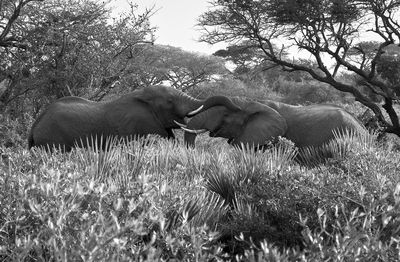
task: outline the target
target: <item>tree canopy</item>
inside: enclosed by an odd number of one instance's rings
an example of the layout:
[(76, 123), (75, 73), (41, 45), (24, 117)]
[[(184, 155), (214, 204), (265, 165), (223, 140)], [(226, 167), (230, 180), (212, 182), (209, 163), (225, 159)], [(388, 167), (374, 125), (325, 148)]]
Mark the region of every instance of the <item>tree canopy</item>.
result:
[(107, 1), (85, 0), (2, 0), (0, 6), (0, 112), (7, 110), (14, 113), (14, 118), (29, 110), (34, 116), (43, 106), (57, 98), (69, 95), (81, 96), (96, 100), (100, 100), (110, 93), (123, 93), (143, 86), (168, 82), (177, 88), (184, 90), (202, 82), (211, 80), (215, 74), (226, 74), (223, 59), (187, 52), (179, 48), (154, 44), (156, 30), (148, 20), (155, 11), (151, 8), (139, 12), (138, 6), (134, 4), (119, 14), (113, 13)]
[[(393, 64), (393, 60), (387, 61), (387, 48), (393, 44), (400, 45), (400, 15), (399, 11), (400, 1), (390, 0), (253, 0), (233, 0), (229, 1), (213, 0), (212, 8), (200, 17), (199, 24), (203, 31), (201, 41), (213, 44), (223, 41), (233, 45), (244, 44), (258, 48), (263, 54), (264, 58), (288, 71), (303, 71), (308, 73), (316, 80), (327, 83), (339, 90), (353, 94), (356, 100), (373, 110), (376, 115), (386, 128), (385, 131), (400, 135), (400, 128), (398, 116), (393, 107), (393, 101), (400, 99), (397, 93), (400, 83), (396, 81), (390, 81), (382, 75), (382, 67), (385, 60), (387, 65)], [(376, 94), (382, 97), (384, 102), (383, 107), (391, 120), (386, 119), (379, 105), (373, 101), (356, 85), (342, 80), (340, 72), (349, 71), (363, 80), (363, 85)], [(296, 52), (304, 53), (312, 57), (317, 67), (311, 67), (284, 54)], [(366, 42), (369, 38), (374, 40), (373, 48)]]
[(139, 47), (142, 49), (139, 56), (132, 57), (132, 59), (126, 61), (127, 63), (126, 67), (127, 81), (131, 84), (138, 86), (166, 83), (179, 89), (184, 91), (203, 82), (210, 81), (217, 75), (219, 76), (229, 73), (225, 67), (224, 60), (218, 57), (200, 54), (182, 50), (181, 48), (165, 45), (146, 45)]
[(138, 14), (133, 4), (130, 10), (110, 21), (110, 14), (111, 10), (107, 7), (107, 3), (87, 0), (70, 0), (66, 1), (56, 0), (26, 0), (10, 1), (2, 1), (1, 10), (0, 58), (1, 74), (11, 76), (12, 82), (7, 91), (1, 97), (2, 107), (6, 106), (28, 94), (37, 96), (38, 100), (37, 107), (44, 103), (39, 99), (53, 96), (57, 98), (66, 95), (84, 95), (90, 97), (100, 93), (107, 93), (113, 82), (119, 78), (122, 68), (116, 63), (123, 50), (129, 49), (134, 51), (136, 45), (146, 42), (152, 42), (152, 34), (154, 29), (149, 24), (148, 19), (152, 11), (147, 9), (143, 14)]

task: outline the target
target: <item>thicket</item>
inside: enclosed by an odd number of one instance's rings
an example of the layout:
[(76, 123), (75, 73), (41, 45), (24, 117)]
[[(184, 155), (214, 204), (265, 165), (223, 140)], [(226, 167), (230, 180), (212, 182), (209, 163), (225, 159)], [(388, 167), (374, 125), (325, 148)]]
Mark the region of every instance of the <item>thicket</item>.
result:
[[(108, 151), (76, 149), (69, 153), (26, 150), (26, 137), (34, 118), (45, 106), (60, 96), (71, 94), (98, 100), (111, 98), (140, 87), (165, 81), (199, 99), (214, 95), (243, 96), (260, 101), (270, 99), (294, 104), (331, 103), (340, 104), (364, 121), (365, 109), (352, 98), (312, 79), (305, 73), (283, 71), (276, 67), (264, 70), (265, 63), (254, 50), (235, 50), (236, 71), (229, 73), (224, 67), (221, 59), (190, 53), (173, 47), (152, 45), (152, 29), (147, 20), (151, 10), (140, 16), (133, 8), (112, 26), (106, 24), (108, 11), (94, 2), (76, 0), (67, 5), (61, 1), (46, 1), (52, 4), (41, 6), (42, 1), (19, 1), (33, 4), (24, 13), (25, 19), (38, 18), (35, 23), (18, 24), (15, 28), (31, 32), (26, 40), (34, 48), (25, 50), (12, 47), (1, 49), (1, 79), (11, 76), (11, 85), (0, 85), (0, 123), (0, 261), (104, 261), (161, 260), (314, 261), (399, 261), (400, 199), (400, 162), (399, 147), (395, 140), (377, 141), (375, 135), (362, 137), (344, 136), (324, 149), (333, 153), (333, 159), (316, 161), (315, 152), (308, 150), (308, 166), (296, 163), (296, 150), (290, 142), (285, 140), (265, 152), (233, 149), (225, 140), (200, 136), (196, 149), (187, 149), (182, 144), (182, 134), (177, 130), (177, 141), (160, 140), (156, 137), (115, 145)], [(379, 65), (382, 76), (396, 81), (397, 61)], [(361, 89), (353, 75), (339, 75), (341, 81)], [(87, 3), (71, 13), (71, 8), (81, 2)], [(0, 46), (4, 47), (4, 39), (0, 39)], [(389, 62), (394, 56), (386, 56)]]
[(2, 148), (0, 163), (0, 258), (4, 261), (96, 261), (168, 260), (172, 259), (196, 261), (212, 260), (263, 261), (347, 261), (395, 261), (399, 259), (400, 197), (400, 159), (397, 151), (379, 146), (373, 136), (357, 137), (351, 135), (342, 137), (328, 148), (335, 154), (333, 158), (313, 168), (300, 165), (294, 160), (296, 150), (290, 142), (283, 140), (276, 146), (265, 152), (234, 149), (225, 143), (217, 147), (201, 141), (196, 149), (188, 149), (178, 141), (159, 140), (155, 137), (114, 146), (108, 151), (77, 149), (69, 153), (49, 153), (37, 149), (30, 152), (23, 148)]

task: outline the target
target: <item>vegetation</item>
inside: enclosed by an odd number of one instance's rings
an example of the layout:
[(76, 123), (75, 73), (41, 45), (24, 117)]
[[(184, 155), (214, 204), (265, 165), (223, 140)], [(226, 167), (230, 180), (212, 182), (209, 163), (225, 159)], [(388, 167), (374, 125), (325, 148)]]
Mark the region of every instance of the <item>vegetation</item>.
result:
[(110, 151), (103, 151), (76, 149), (69, 153), (49, 153), (39, 150), (30, 152), (20, 147), (13, 150), (2, 148), (0, 164), (1, 179), (0, 202), (0, 258), (6, 261), (93, 261), (164, 260), (173, 259), (186, 260), (233, 259), (239, 261), (321, 261), (330, 258), (338, 262), (350, 257), (352, 261), (394, 261), (399, 259), (400, 198), (399, 155), (397, 151), (378, 146), (370, 136), (358, 138), (347, 134), (329, 147), (335, 157), (314, 168), (303, 167), (294, 161), (296, 150), (290, 142), (283, 140), (276, 146), (265, 152), (235, 149), (224, 144), (211, 148), (205, 139), (196, 149), (187, 149), (179, 142), (160, 140), (153, 137), (112, 147)]
[(179, 48), (154, 44), (155, 29), (149, 24), (149, 17), (155, 12), (151, 9), (139, 13), (137, 6), (132, 4), (130, 9), (121, 14), (113, 14), (106, 1), (82, 0), (63, 1), (59, 0), (26, 0), (10, 1), (1, 1), (0, 8), (0, 111), (14, 119), (37, 115), (44, 106), (58, 98), (69, 95), (81, 96), (98, 101), (145, 86), (166, 82), (180, 89), (187, 89), (205, 81), (210, 81), (215, 74), (224, 75), (227, 71), (221, 58), (184, 51)]
[[(212, 8), (200, 17), (199, 23), (205, 31), (201, 40), (212, 44), (224, 41), (232, 44), (225, 52), (217, 52), (216, 55), (229, 56), (233, 61), (238, 61), (238, 52), (249, 58), (259, 57), (250, 61), (255, 62), (259, 61), (261, 68), (268, 69), (271, 65), (280, 66), (284, 70), (306, 72), (314, 79), (327, 84), (340, 91), (352, 94), (356, 100), (372, 110), (384, 127), (386, 132), (393, 133), (400, 136), (400, 125), (398, 114), (394, 108), (394, 102), (399, 99), (398, 94), (399, 82), (386, 70), (389, 66), (393, 73), (398, 67), (398, 59), (393, 59), (388, 50), (393, 48), (400, 43), (400, 26), (399, 15), (400, 1), (364, 0), (366, 1), (352, 0), (305, 0), (272, 0), (264, 1), (242, 0), (226, 1), (214, 0)], [(356, 84), (343, 81), (341, 74), (344, 71), (350, 72), (370, 92), (379, 96), (384, 102), (383, 109), (390, 117), (386, 119), (379, 104), (369, 97), (364, 89), (360, 89)], [(299, 57), (293, 58), (285, 55), (292, 52), (298, 52), (304, 56), (311, 57), (313, 63), (304, 63)], [(362, 42), (363, 38), (373, 38), (377, 42)]]
[[(161, 140), (152, 136), (129, 142), (110, 141), (110, 150), (76, 149), (68, 153), (26, 150), (26, 137), (33, 120), (45, 105), (59, 97), (72, 94), (97, 100), (108, 99), (140, 87), (166, 81), (196, 97), (204, 98), (213, 95), (245, 96), (258, 100), (273, 99), (295, 104), (328, 103), (340, 104), (366, 122), (371, 119), (363, 107), (354, 102), (354, 98), (329, 86), (351, 92), (361, 103), (370, 107), (386, 124), (386, 131), (397, 133), (395, 106), (391, 104), (398, 98), (399, 63), (396, 49), (387, 43), (397, 41), (398, 35), (390, 10), (397, 10), (397, 1), (347, 1), (349, 5), (341, 18), (334, 11), (342, 7), (343, 1), (213, 1), (216, 7), (204, 15), (201, 21), (205, 27), (218, 18), (232, 29), (245, 31), (211, 31), (203, 40), (212, 42), (220, 37), (243, 37), (243, 41), (217, 52), (215, 56), (203, 56), (173, 47), (154, 44), (155, 29), (148, 23), (153, 10), (139, 14), (135, 5), (110, 21), (111, 14), (106, 2), (91, 0), (19, 0), (0, 3), (0, 261), (153, 261), (157, 260), (214, 261), (400, 261), (400, 145), (397, 140), (386, 137), (378, 141), (375, 134), (361, 137), (350, 134), (341, 135), (321, 151), (305, 150), (300, 160), (292, 143), (284, 139), (264, 152), (229, 147), (225, 140), (200, 135), (195, 149), (182, 146), (182, 134), (178, 132), (176, 141)], [(291, 39), (313, 54), (316, 61), (289, 59), (284, 46), (274, 44), (272, 36), (277, 35), (282, 24), (297, 38)], [(354, 24), (360, 21), (360, 12), (375, 17), (383, 42), (351, 42)], [(272, 23), (275, 35), (262, 35), (271, 31), (243, 26), (249, 15), (259, 15), (255, 21)], [(333, 68), (323, 67), (318, 58), (330, 52), (336, 64)], [(272, 4), (293, 9), (272, 9), (283, 13), (260, 12), (265, 6)], [(297, 21), (297, 11), (316, 15), (314, 20)], [(231, 72), (226, 70), (222, 61), (229, 61), (235, 65)], [(354, 73), (345, 73), (339, 70), (344, 66)], [(376, 3), (392, 3), (382, 9)], [(332, 20), (323, 20), (319, 15), (327, 15)], [(332, 155), (330, 159), (319, 158), (324, 154)], [(312, 31), (324, 26), (328, 31)], [(320, 4), (325, 8), (316, 8), (311, 3)]]

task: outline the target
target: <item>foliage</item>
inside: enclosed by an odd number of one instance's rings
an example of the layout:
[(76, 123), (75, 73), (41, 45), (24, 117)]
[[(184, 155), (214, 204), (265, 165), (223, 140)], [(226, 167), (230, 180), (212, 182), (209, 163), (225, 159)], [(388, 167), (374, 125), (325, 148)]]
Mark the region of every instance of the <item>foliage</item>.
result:
[[(400, 1), (385, 1), (375, 0), (357, 1), (327, 0), (309, 1), (287, 0), (282, 1), (278, 0), (259, 1), (247, 0), (223, 1), (215, 0), (212, 7), (200, 17), (199, 24), (203, 29), (203, 35), (201, 40), (212, 44), (224, 41), (228, 42), (235, 46), (247, 46), (262, 52), (264, 61), (277, 65), (288, 71), (302, 71), (307, 73), (317, 80), (328, 84), (340, 91), (350, 93), (361, 103), (372, 110), (385, 127), (385, 131), (400, 136), (400, 125), (397, 113), (393, 107), (393, 101), (397, 100), (398, 82), (390, 81), (381, 78), (382, 72), (379, 68), (385, 59), (383, 55), (387, 47), (393, 44), (398, 45), (400, 40), (399, 13)], [(383, 108), (389, 116), (389, 120), (385, 118), (380, 106), (361, 90), (349, 83), (343, 82), (339, 73), (345, 70), (351, 72), (361, 78), (368, 89), (383, 98), (384, 104)], [(293, 51), (311, 57), (317, 68), (300, 62), (284, 55)], [(369, 44), (360, 44), (359, 38), (374, 37), (379, 44), (373, 50)], [(391, 62), (384, 62), (388, 66)]]
[[(62, 153), (56, 150), (51, 153), (38, 149), (26, 151), (23, 139), (33, 119), (20, 111), (37, 111), (53, 97), (71, 93), (99, 99), (110, 92), (158, 82), (167, 80), (181, 88), (189, 88), (192, 84), (213, 79), (214, 73), (225, 74), (218, 59), (185, 52), (178, 48), (150, 45), (152, 29), (148, 23), (149, 12), (137, 16), (135, 7), (109, 24), (107, 7), (94, 1), (21, 1), (14, 2), (23, 4), (19, 18), (11, 23), (10, 34), (0, 36), (2, 78), (11, 76), (11, 84), (0, 87), (8, 89), (1, 96), (2, 103), (15, 106), (8, 109), (12, 117), (1, 114), (0, 144), (0, 260), (11, 261), (54, 260), (91, 261), (143, 261), (166, 260), (207, 261), (233, 260), (240, 261), (310, 261), (337, 260), (380, 261), (399, 260), (400, 227), (399, 198), (400, 186), (399, 146), (389, 139), (384, 146), (376, 145), (374, 136), (357, 137), (347, 133), (320, 150), (309, 149), (300, 153), (308, 160), (299, 163), (298, 151), (291, 142), (283, 139), (262, 153), (251, 148), (234, 149), (223, 140), (200, 137), (196, 149), (188, 149), (178, 142), (152, 137), (118, 143), (110, 139), (108, 151), (98, 151), (99, 146)], [(292, 73), (276, 79), (273, 85), (267, 81), (226, 78), (189, 89), (192, 96), (203, 97), (219, 94), (248, 97), (259, 100), (267, 99), (278, 100), (283, 93), (290, 99), (304, 103), (310, 100), (325, 101), (346, 99), (327, 88), (309, 81), (301, 73), (290, 79)], [(386, 63), (376, 65), (382, 80), (390, 82), (397, 67), (389, 58)], [(341, 19), (350, 21), (357, 12), (351, 9), (342, 18), (332, 4), (321, 9), (341, 24)], [(256, 52), (257, 62), (247, 65), (250, 71), (265, 63), (255, 48), (241, 60), (245, 63)], [(327, 73), (310, 61), (295, 60), (296, 64), (315, 70), (317, 75)], [(233, 3), (240, 9), (264, 1), (218, 1), (219, 4)], [(2, 15), (9, 18), (16, 9), (6, 0)], [(307, 0), (303, 6), (312, 13), (320, 12)], [(364, 66), (373, 64), (375, 55), (365, 58)], [(240, 16), (228, 17), (232, 13), (224, 12), (231, 21), (240, 21)], [(291, 17), (282, 15), (283, 23), (292, 24)], [(361, 63), (357, 52), (348, 56)], [(328, 160), (320, 158), (324, 153), (332, 157)], [(352, 111), (361, 109), (346, 105)]]
[(385, 49), (385, 54), (383, 54), (381, 58), (377, 64), (377, 71), (383, 79), (389, 82), (393, 87), (396, 94), (399, 95), (400, 93), (400, 84), (399, 86), (400, 80), (400, 48), (397, 46), (392, 45), (390, 49), (389, 48), (389, 47)]
[(188, 149), (179, 143), (151, 137), (117, 145), (110, 141), (111, 150), (75, 149), (71, 153), (47, 152), (37, 149), (29, 152), (22, 148), (2, 148), (0, 162), (0, 207), (0, 257), (4, 260), (18, 261), (37, 260), (111, 261), (130, 260), (152, 261), (157, 260), (183, 260), (290, 261), (320, 261), (332, 258), (338, 262), (343, 258), (362, 261), (398, 259), (400, 214), (399, 209), (399, 152), (379, 147), (371, 138), (360, 139), (349, 134), (332, 146), (333, 158), (323, 164), (310, 169), (293, 161), (297, 151), (290, 142), (284, 140), (264, 152), (256, 152), (250, 148), (238, 150), (226, 145), (216, 146), (201, 143), (196, 149)]
[(319, 103), (341, 103), (346, 104), (354, 102), (354, 98), (351, 96), (331, 88), (326, 84), (313, 80), (302, 80), (300, 75), (300, 81), (292, 79), (298, 77), (286, 74), (280, 75), (273, 82), (270, 78), (266, 85), (260, 85), (251, 80), (250, 82), (240, 79), (226, 77), (220, 80), (213, 82), (204, 83), (195, 88), (188, 91), (191, 96), (199, 98), (206, 98), (215, 95), (223, 95), (231, 97), (244, 97), (260, 101), (267, 100), (280, 101), (282, 102), (296, 105), (297, 104), (305, 105)]
[[(117, 18), (110, 24), (110, 11), (104, 2), (99, 2), (87, 0), (72, 0), (66, 1), (52, 0), (50, 1), (18, 1), (18, 5), (14, 6), (10, 1), (6, 1), (6, 12), (2, 12), (2, 20), (8, 23), (10, 27), (6, 38), (14, 40), (0, 49), (2, 68), (7, 74), (11, 76), (12, 82), (9, 89), (2, 97), (2, 110), (11, 107), (18, 109), (22, 114), (26, 109), (20, 105), (30, 106), (36, 113), (47, 101), (67, 95), (85, 96), (99, 99), (110, 91), (123, 69), (120, 65), (120, 54), (122, 50), (130, 49), (132, 53), (136, 54), (135, 46), (151, 37), (152, 29), (147, 21), (152, 11), (147, 9), (144, 14), (138, 15), (133, 5), (131, 10)], [(2, 33), (7, 34), (5, 29)]]
[(215, 95), (223, 95), (232, 97), (236, 96), (241, 97), (245, 97), (251, 99), (259, 99), (263, 100), (267, 99), (276, 100), (280, 100), (282, 95), (282, 94), (273, 90), (267, 85), (258, 85), (252, 82), (248, 83), (239, 79), (227, 77), (222, 79), (212, 82), (202, 84), (195, 88), (188, 91), (189, 94), (194, 97), (203, 99)]
[(2, 123), (0, 126), (0, 147), (7, 147), (24, 146), (26, 143), (26, 139), (28, 130), (26, 127), (31, 125), (33, 121), (30, 117), (26, 115), (17, 120), (13, 120), (6, 115), (0, 115), (0, 122)]
[(210, 81), (215, 77), (220, 77), (226, 75), (228, 71), (226, 69), (223, 60), (216, 57), (199, 54), (192, 52), (185, 51), (180, 48), (163, 45), (147, 45), (142, 47), (142, 55), (131, 59), (127, 62), (126, 73), (128, 75), (125, 81), (122, 85), (127, 86), (132, 85), (137, 86), (158, 84), (162, 83), (167, 83), (183, 91), (192, 88), (201, 83)]
[(245, 43), (238, 45), (233, 45), (229, 46), (225, 49), (219, 50), (213, 55), (221, 57), (233, 64), (234, 68), (232, 73), (238, 78), (248, 82), (255, 82), (262, 85), (271, 81), (275, 80), (274, 78), (278, 76), (279, 73), (282, 73), (281, 70), (277, 70), (276, 66), (275, 66), (264, 59), (263, 54), (256, 46), (253, 46), (249, 43)]
[[(307, 73), (299, 71), (288, 72), (279, 67), (265, 58), (263, 53), (258, 47), (246, 42), (241, 44), (236, 44), (229, 46), (225, 49), (219, 50), (213, 54), (216, 56), (220, 56), (230, 63), (229, 66), (233, 68), (232, 73), (235, 77), (241, 80), (248, 85), (256, 85), (260, 87), (269, 86), (280, 79), (284, 78), (291, 81), (299, 82), (312, 79)], [(316, 68), (318, 67), (311, 61), (306, 59), (298, 59), (298, 63), (304, 64), (311, 67)]]
[(285, 80), (283, 77), (277, 79), (273, 84), (273, 90), (277, 90), (282, 96), (282, 102), (293, 104), (300, 104), (304, 105), (308, 104), (327, 103), (338, 102), (343, 103), (350, 102), (354, 99), (346, 94), (331, 88), (326, 84), (316, 81), (307, 81), (297, 82)]
[(222, 59), (184, 51), (179, 48), (154, 44), (153, 34), (155, 29), (149, 24), (149, 18), (153, 13), (153, 9), (148, 9), (139, 14), (137, 5), (132, 5), (121, 14), (113, 15), (106, 2), (87, 0), (71, 0), (29, 1), (17, 1), (15, 6), (8, 0), (2, 6), (1, 20), (10, 26), (0, 32), (0, 80), (10, 79), (10, 85), (3, 81), (0, 87), (0, 110), (9, 114), (14, 120), (27, 113), (35, 117), (43, 106), (57, 98), (69, 95), (81, 96), (98, 101), (109, 95), (124, 93), (140, 87), (167, 82), (180, 89), (187, 89), (205, 81), (210, 81), (217, 75), (221, 76), (227, 73)]

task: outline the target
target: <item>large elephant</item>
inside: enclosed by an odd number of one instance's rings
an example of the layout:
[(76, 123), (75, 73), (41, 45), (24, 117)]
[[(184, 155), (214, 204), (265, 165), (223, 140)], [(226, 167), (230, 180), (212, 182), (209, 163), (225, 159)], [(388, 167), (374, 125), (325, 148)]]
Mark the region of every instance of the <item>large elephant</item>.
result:
[(200, 107), (203, 101), (195, 99), (174, 88), (160, 85), (161, 86), (152, 86), (140, 89), (125, 95), (115, 100), (106, 102), (95, 102), (79, 97), (65, 97), (58, 100), (51, 104), (41, 114), (32, 126), (28, 140), (29, 148), (36, 146), (52, 147), (54, 146), (63, 148), (68, 151), (76, 145), (86, 147), (91, 138), (103, 139), (103, 146), (106, 138), (110, 136), (120, 138), (138, 136), (143, 136), (149, 134), (156, 134), (168, 139), (175, 137), (171, 129), (180, 128), (174, 121), (182, 122), (187, 115), (195, 109)]
[[(295, 106), (279, 102), (269, 101), (258, 102), (235, 98), (231, 99), (224, 97), (224, 105), (221, 105), (221, 97), (212, 97), (205, 101), (203, 108), (199, 110), (197, 115), (192, 118), (184, 129), (186, 130), (184, 138), (189, 145), (194, 145), (196, 134), (203, 132), (210, 131), (210, 136), (227, 138), (229, 143), (233, 145), (247, 144), (251, 146), (261, 147), (271, 142), (279, 136), (285, 137), (293, 142), (296, 146), (300, 148), (312, 146), (316, 147), (320, 146), (334, 138), (334, 130), (341, 131), (347, 130), (358, 132), (366, 132), (364, 126), (353, 116), (341, 107), (333, 105), (325, 105)], [(219, 100), (219, 104), (214, 102)]]

